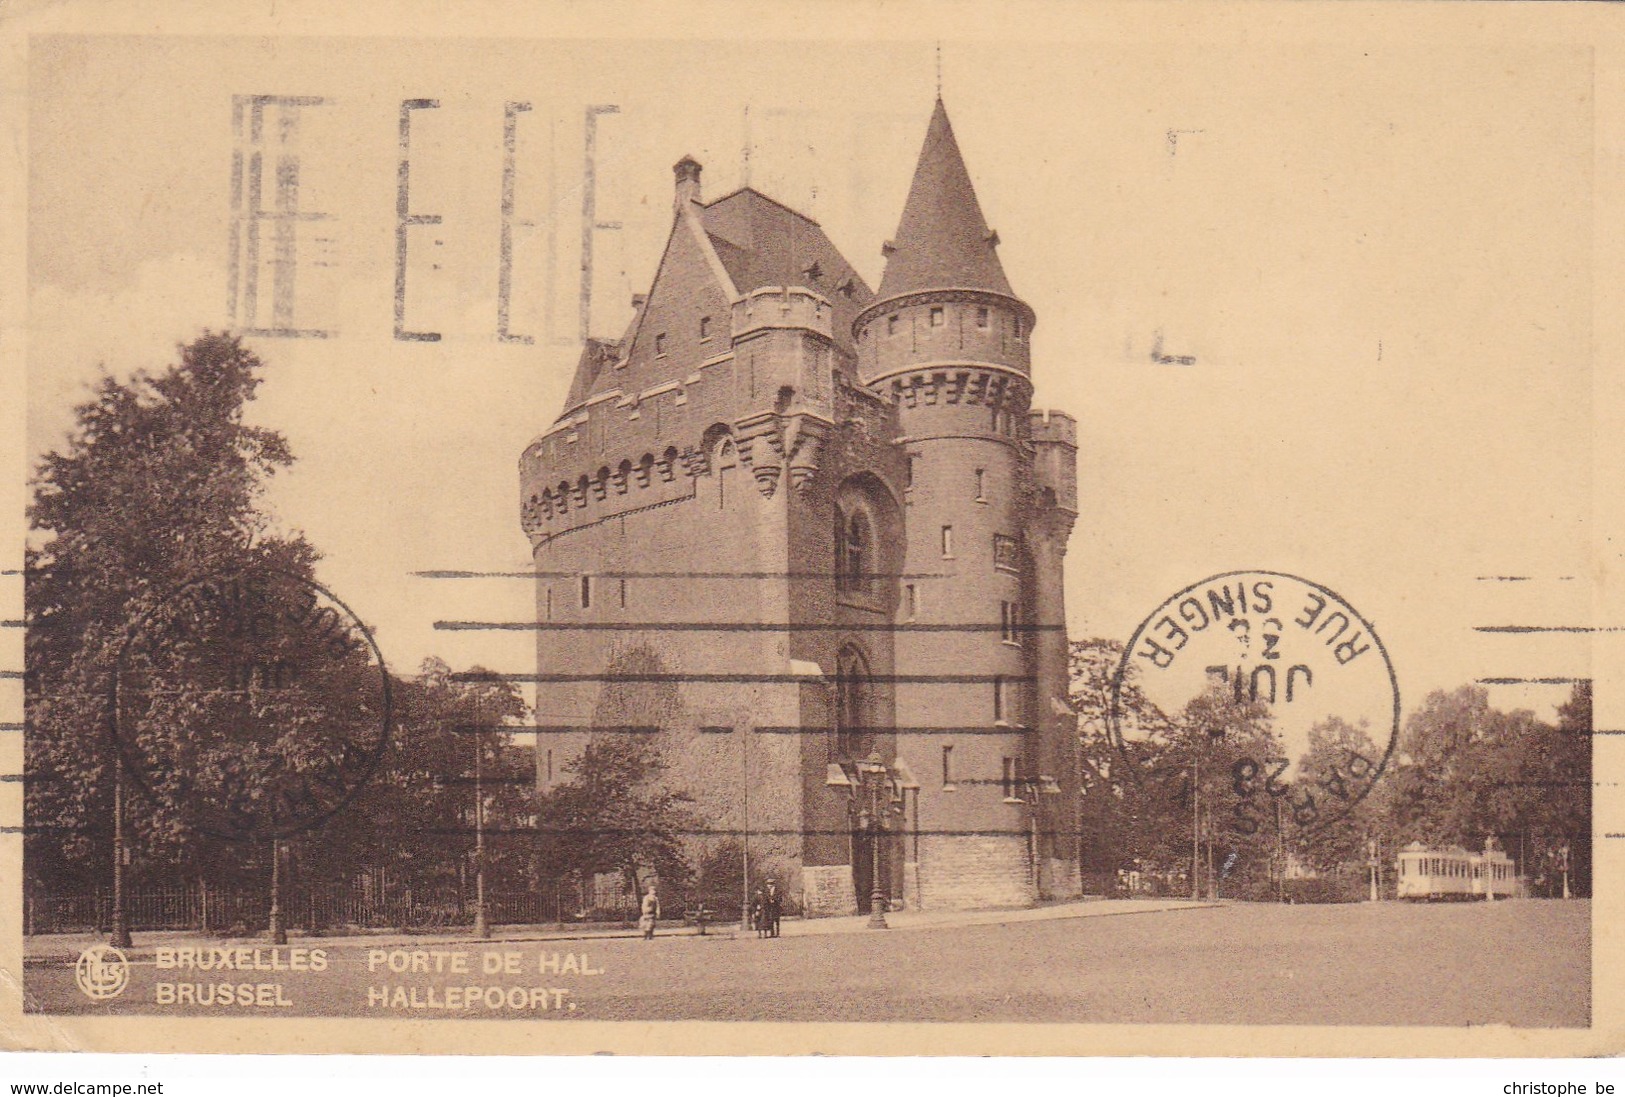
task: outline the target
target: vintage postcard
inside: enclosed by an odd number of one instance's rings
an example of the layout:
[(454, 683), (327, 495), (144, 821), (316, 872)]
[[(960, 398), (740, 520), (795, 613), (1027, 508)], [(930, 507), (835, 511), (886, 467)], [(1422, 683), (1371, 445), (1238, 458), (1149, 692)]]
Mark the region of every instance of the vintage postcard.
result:
[(1625, 45), (1616, 13), (1584, 6), (889, 4), (491, 7), (460, 17), (423, 5), (40, 5), (4, 12), (6, 521), (0, 672), (0, 1045), (51, 1050), (207, 1051), (1572, 1056), (1625, 1051), (1618, 731), (1619, 379)]

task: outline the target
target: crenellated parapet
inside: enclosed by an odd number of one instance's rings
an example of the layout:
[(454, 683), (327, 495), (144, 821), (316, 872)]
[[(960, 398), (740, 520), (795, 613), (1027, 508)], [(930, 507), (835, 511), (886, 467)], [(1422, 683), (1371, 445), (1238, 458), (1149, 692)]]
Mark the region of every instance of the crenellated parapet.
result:
[(1063, 412), (1052, 410), (1033, 410), (1028, 417), (1029, 438), (1034, 450), (1033, 477), (1042, 502), (1046, 507), (1060, 510), (1075, 518), (1078, 512), (1077, 463), (1077, 424), (1075, 418)]
[(817, 335), (832, 343), (834, 339), (833, 326), (834, 310), (827, 298), (805, 287), (762, 287), (744, 295), (734, 302), (732, 310), (732, 337), (737, 342), (768, 331), (800, 331)]
[[(615, 516), (692, 497), (696, 480), (712, 475), (713, 450), (723, 436), (729, 438), (762, 497), (771, 499), (785, 479), (797, 496), (805, 496), (818, 482), (830, 437), (847, 428), (874, 440), (889, 439), (900, 429), (896, 406), (867, 388), (851, 385), (816, 346), (798, 348), (798, 367), (813, 363), (803, 386), (780, 385), (773, 389), (769, 406), (737, 414), (741, 387), (749, 388), (733, 354), (718, 357), (687, 377), (632, 395), (613, 390), (580, 405), (529, 446), (521, 459), (521, 524), (533, 546)], [(791, 295), (809, 307), (803, 318), (817, 318), (816, 294)], [(752, 368), (769, 366), (758, 359)]]

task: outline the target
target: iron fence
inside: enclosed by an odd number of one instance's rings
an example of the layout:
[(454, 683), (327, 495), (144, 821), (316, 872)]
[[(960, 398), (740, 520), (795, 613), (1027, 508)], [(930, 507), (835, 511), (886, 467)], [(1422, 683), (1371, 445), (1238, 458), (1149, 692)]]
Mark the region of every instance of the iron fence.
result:
[[(385, 895), (364, 886), (290, 887), (279, 903), (285, 927), (314, 933), (377, 930), (424, 931), (474, 925), (476, 904), (472, 894), (454, 887), (406, 888)], [(269, 925), (270, 899), (266, 891), (217, 889), (199, 886), (131, 889), (125, 896), (126, 913), (132, 930), (184, 930), (231, 935), (265, 932)], [(111, 931), (113, 899), (107, 890), (89, 892), (25, 895), (25, 934)], [(565, 921), (624, 920), (625, 910), (584, 911), (553, 887), (543, 891), (503, 891), (486, 893), (487, 919), (492, 924), (550, 924)]]

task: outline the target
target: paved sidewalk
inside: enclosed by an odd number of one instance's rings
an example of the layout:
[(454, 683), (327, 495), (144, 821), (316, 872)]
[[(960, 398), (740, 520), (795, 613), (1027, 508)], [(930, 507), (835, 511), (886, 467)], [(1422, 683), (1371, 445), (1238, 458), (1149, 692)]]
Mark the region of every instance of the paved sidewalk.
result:
[[(900, 911), (887, 914), (888, 928), (898, 931), (1029, 922), (1212, 908), (1220, 903), (1167, 899), (1112, 900), (1094, 899), (1029, 908), (982, 911)], [(311, 937), (298, 932), (290, 935), (288, 948), (340, 947), (428, 949), (477, 944), (479, 940), (468, 931), (415, 934), (394, 932)], [(504, 943), (585, 941), (639, 937), (638, 930), (621, 927), (531, 926), (495, 926), (491, 940)], [(159, 946), (207, 944), (219, 948), (270, 948), (268, 938), (210, 938), (193, 931), (153, 931), (135, 933), (135, 946), (125, 951), (131, 961), (150, 960)], [(107, 941), (104, 934), (77, 933), (32, 936), (23, 939), (26, 964), (72, 963), (85, 947)], [(787, 918), (781, 924), (781, 936), (790, 937), (869, 932), (867, 915), (811, 919)], [(705, 938), (723, 940), (755, 936), (732, 921), (709, 924)], [(700, 937), (695, 927), (669, 923), (658, 930), (660, 937)]]
[[(903, 911), (887, 913), (886, 920), (890, 929), (904, 930), (1030, 922), (1207, 908), (1219, 903), (1169, 899), (1113, 900), (1098, 899), (1025, 908), (985, 911)], [(868, 930), (868, 915), (846, 917), (785, 920), (780, 928), (782, 936), (802, 936), (862, 932)]]

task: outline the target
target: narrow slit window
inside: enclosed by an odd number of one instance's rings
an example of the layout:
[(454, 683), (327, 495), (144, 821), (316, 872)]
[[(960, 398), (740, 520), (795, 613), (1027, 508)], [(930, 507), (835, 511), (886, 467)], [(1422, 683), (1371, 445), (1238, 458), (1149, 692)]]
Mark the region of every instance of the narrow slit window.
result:
[(711, 317), (706, 316), (700, 318), (699, 325), (699, 337), (701, 341), (709, 340), (710, 336)]
[(1006, 756), (1003, 760), (1003, 772), (1002, 783), (1005, 800), (1019, 800), (1020, 780), (1017, 759)]
[(1003, 676), (995, 676), (992, 684), (993, 690), (992, 702), (993, 706), (993, 717), (996, 724), (1006, 722), (1006, 709), (1005, 680)]
[(979, 306), (976, 311), (976, 324), (977, 328), (984, 331), (988, 329), (990, 325), (990, 309), (986, 306)]
[(942, 788), (951, 790), (954, 786), (952, 756), (953, 752), (953, 745), (943, 745), (942, 750)]
[(930, 327), (940, 327), (944, 325), (945, 321), (945, 311), (943, 307), (939, 306), (934, 306), (930, 308), (929, 317)]
[(1015, 645), (1019, 645), (1018, 612), (1015, 603), (1008, 601), (1001, 601), (1001, 638), (1004, 643)]
[(666, 353), (666, 333), (658, 333), (655, 337), (655, 353), (657, 357), (664, 357)]
[(580, 606), (584, 609), (590, 608), (592, 592), (591, 585), (591, 577), (584, 575), (580, 577)]
[(623, 578), (619, 580), (619, 605), (622, 609), (626, 608), (627, 602), (627, 580)]
[(950, 525), (945, 525), (941, 527), (941, 551), (944, 558), (953, 558), (953, 527)]
[(919, 609), (919, 593), (916, 585), (911, 583), (905, 585), (905, 609), (907, 617), (911, 620), (917, 617)]
[(553, 617), (553, 599), (551, 586), (549, 585), (544, 588), (545, 616), (546, 620), (551, 621)]
[(550, 783), (553, 779), (554, 774), (553, 765), (553, 751), (550, 749), (546, 751), (546, 778)]
[(985, 469), (979, 468), (975, 470), (975, 500), (981, 502), (985, 502), (986, 473)]
[(887, 323), (887, 335), (896, 335), (899, 329), (899, 316), (895, 314), (888, 316)]

